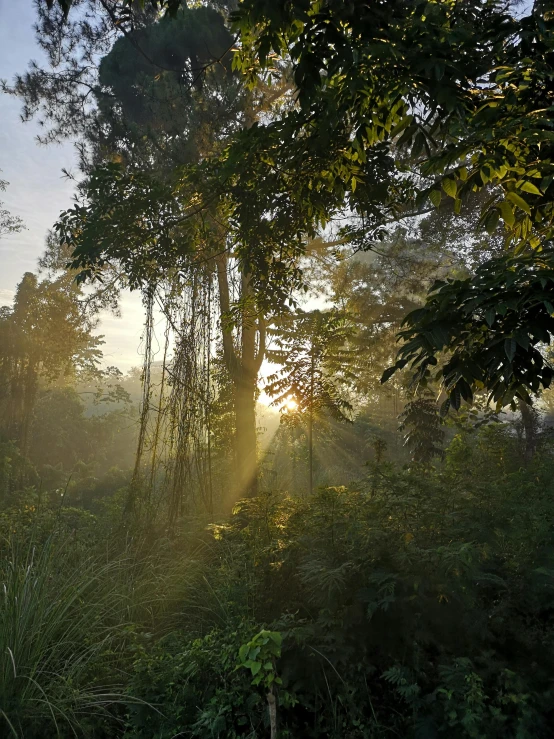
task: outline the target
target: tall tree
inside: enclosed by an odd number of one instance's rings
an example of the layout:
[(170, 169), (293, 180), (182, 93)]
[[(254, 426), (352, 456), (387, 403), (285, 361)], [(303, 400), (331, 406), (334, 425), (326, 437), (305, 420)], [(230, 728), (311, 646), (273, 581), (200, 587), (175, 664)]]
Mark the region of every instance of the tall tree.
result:
[(309, 494), (313, 491), (314, 463), (314, 423), (319, 414), (326, 410), (339, 419), (348, 419), (352, 408), (344, 389), (352, 378), (352, 353), (348, 347), (348, 341), (353, 335), (353, 326), (346, 315), (334, 310), (326, 312), (316, 310), (309, 312), (298, 312), (282, 319), (270, 332), (273, 339), (273, 345), (268, 352), (268, 359), (280, 365), (280, 369), (268, 377), (265, 389), (268, 395), (274, 397), (273, 403), (288, 415), (293, 414), (300, 420), (306, 422), (308, 445)]
[(26, 453), (33, 413), (40, 389), (49, 385), (61, 385), (74, 380), (78, 373), (95, 374), (101, 355), (100, 346), (103, 342), (101, 337), (93, 336), (91, 332), (95, 325), (94, 319), (83, 311), (80, 301), (80, 288), (74, 283), (72, 275), (67, 274), (55, 280), (39, 280), (35, 274), (26, 273), (18, 286), (12, 307), (2, 307), (0, 315), (0, 361), (2, 420), (3, 432), (18, 442), (22, 453)]
[[(307, 232), (328, 219), (336, 208), (345, 203), (359, 217), (358, 242), (368, 248), (382, 235), (386, 221), (422, 207), (428, 202), (437, 208), (445, 197), (453, 200), (456, 211), (472, 193), (491, 189), (491, 196), (482, 207), (481, 222), (492, 233), (502, 221), (506, 243), (519, 250), (544, 248), (554, 236), (554, 174), (551, 155), (553, 131), (549, 112), (552, 105), (553, 14), (548, 1), (537, 0), (520, 13), (516, 4), (499, 0), (446, 0), (368, 4), (363, 0), (295, 0), (278, 6), (265, 0), (243, 0), (233, 18), (242, 42), (236, 64), (253, 81), (262, 73), (279, 76), (279, 59), (291, 60), (300, 105), (242, 138), (228, 159), (234, 164), (241, 153), (244, 164), (239, 177), (239, 193), (248, 192), (248, 207), (239, 209), (243, 223), (270, 210), (275, 217), (287, 209), (304, 213)], [(288, 197), (280, 200), (274, 194), (287, 181)], [(492, 373), (488, 388), (495, 389), (499, 374)], [(374, 177), (388, 169), (395, 176)]]
[[(203, 281), (215, 281), (220, 312), (220, 339), (225, 363), (233, 386), (239, 489), (243, 495), (256, 490), (256, 442), (255, 403), (258, 371), (264, 356), (266, 314), (272, 310), (271, 294), (282, 304), (289, 294), (287, 282), (295, 273), (294, 260), (303, 235), (299, 223), (291, 240), (286, 220), (275, 226), (266, 215), (247, 229), (239, 229), (232, 180), (219, 174), (214, 164), (235, 136), (252, 127), (287, 90), (287, 86), (247, 91), (231, 68), (231, 50), (234, 40), (216, 3), (189, 9), (185, 5), (170, 19), (159, 20), (155, 13), (107, 1), (99, 5), (82, 2), (90, 11), (84, 25), (72, 15), (67, 22), (57, 10), (41, 7), (39, 37), (49, 53), (54, 72), (32, 68), (29, 74), (16, 80), (14, 91), (23, 97), (29, 117), (41, 110), (50, 125), (48, 139), (66, 135), (61, 118), (71, 115), (71, 132), (80, 138), (83, 167), (89, 176), (82, 187), (83, 202), (63, 215), (60, 234), (73, 251), (72, 267), (81, 270), (81, 278), (100, 276), (112, 264), (132, 288), (140, 288), (150, 295), (157, 287), (172, 284), (172, 296)], [(92, 60), (103, 56), (97, 70), (82, 59)], [(261, 279), (253, 281), (254, 266)]]

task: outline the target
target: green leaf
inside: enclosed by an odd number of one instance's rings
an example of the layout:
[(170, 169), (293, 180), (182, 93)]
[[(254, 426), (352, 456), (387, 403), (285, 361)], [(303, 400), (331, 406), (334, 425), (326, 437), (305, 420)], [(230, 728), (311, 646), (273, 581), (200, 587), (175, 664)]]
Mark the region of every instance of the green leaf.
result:
[(394, 375), (398, 368), (395, 364), (394, 366), (387, 368), (383, 373), (380, 381), (382, 385), (383, 384), (385, 383)]
[(461, 394), (459, 389), (457, 386), (450, 392), (450, 398), (451, 406), (456, 410), (460, 409), (461, 399)]
[(399, 140), (397, 142), (397, 147), (402, 148), (406, 144), (410, 143), (417, 128), (415, 124), (410, 124), (403, 133)]
[(432, 190), (429, 194), (429, 198), (433, 205), (438, 208), (440, 205), (442, 197), (441, 191), (439, 190)]
[(515, 192), (512, 191), (507, 193), (506, 198), (512, 202), (518, 207), (529, 215), (531, 214), (531, 210), (529, 206), (525, 200)]
[(413, 116), (406, 115), (394, 126), (390, 133), (390, 137), (394, 138), (397, 136), (409, 126), (410, 126), (413, 120)]
[(484, 225), (486, 229), (489, 234), (494, 234), (498, 226), (499, 221), (500, 217), (500, 212), (495, 208), (489, 211), (486, 216)]
[(445, 179), (442, 183), (442, 187), (446, 194), (455, 199), (456, 199), (458, 190), (455, 180), (451, 179)]
[(514, 333), (514, 338), (519, 345), (526, 351), (529, 349), (530, 344), (530, 340), (528, 334), (524, 331), (520, 329)]
[(515, 356), (517, 348), (517, 341), (513, 338), (506, 338), (504, 344), (504, 349), (507, 357), (511, 363)]
[(267, 636), (278, 646), (280, 647), (282, 644), (282, 635), (280, 632), (270, 631), (272, 632), (267, 632)]
[(505, 223), (509, 227), (513, 227), (515, 220), (515, 216), (512, 208), (508, 202), (504, 200), (498, 206), (502, 217)]
[(496, 313), (495, 309), (492, 307), (488, 309), (487, 310), (485, 314), (485, 320), (489, 327), (492, 327), (496, 317)]
[(426, 140), (423, 132), (419, 131), (415, 138), (411, 153), (414, 158), (418, 157), (424, 149)]
[(517, 184), (520, 190), (532, 194), (541, 196), (542, 194), (538, 187), (532, 183), (528, 181), (524, 181), (521, 185)]

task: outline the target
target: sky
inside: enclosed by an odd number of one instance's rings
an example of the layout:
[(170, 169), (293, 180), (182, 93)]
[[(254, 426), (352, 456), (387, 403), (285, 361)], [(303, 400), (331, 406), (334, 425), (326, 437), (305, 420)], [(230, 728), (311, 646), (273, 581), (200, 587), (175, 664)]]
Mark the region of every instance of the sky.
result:
[[(26, 231), (0, 239), (0, 305), (10, 304), (17, 285), (25, 271), (36, 271), (37, 260), (43, 251), (46, 233), (53, 225), (61, 212), (71, 205), (74, 185), (61, 174), (64, 168), (76, 172), (76, 159), (71, 142), (58, 145), (41, 146), (35, 141), (40, 126), (35, 122), (21, 123), (21, 101), (0, 92), (0, 179), (10, 182), (6, 192), (0, 194), (0, 199), (11, 213), (22, 218), (26, 226)], [(24, 72), (30, 60), (42, 61), (41, 51), (36, 43), (33, 28), (35, 17), (33, 0), (0, 0), (0, 78), (11, 82), (15, 74)], [(105, 335), (104, 358), (106, 365), (117, 365), (123, 372), (142, 363), (139, 350), (142, 330), (143, 314), (139, 295), (127, 293), (122, 296), (122, 318), (104, 315), (98, 332)]]

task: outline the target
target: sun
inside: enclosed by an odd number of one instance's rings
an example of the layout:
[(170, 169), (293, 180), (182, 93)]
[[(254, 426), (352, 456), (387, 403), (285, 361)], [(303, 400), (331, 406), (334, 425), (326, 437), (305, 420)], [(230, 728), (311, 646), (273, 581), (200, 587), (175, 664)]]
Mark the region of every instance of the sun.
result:
[(293, 412), (297, 410), (298, 409), (298, 405), (297, 401), (293, 398), (288, 398), (285, 403), (285, 407), (288, 412)]

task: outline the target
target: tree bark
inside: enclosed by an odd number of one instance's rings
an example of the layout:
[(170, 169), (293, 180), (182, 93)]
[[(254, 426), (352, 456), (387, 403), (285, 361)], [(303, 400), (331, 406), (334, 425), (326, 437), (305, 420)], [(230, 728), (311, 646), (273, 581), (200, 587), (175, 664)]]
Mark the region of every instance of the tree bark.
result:
[[(241, 298), (245, 301), (241, 319), (241, 357), (240, 368), (235, 382), (236, 414), (236, 432), (239, 490), (241, 496), (251, 497), (257, 495), (257, 447), (255, 410), (258, 372), (262, 361), (264, 331), (262, 329), (263, 322), (255, 316), (249, 303), (252, 293), (249, 277), (243, 273), (241, 277)], [(256, 346), (258, 330), (260, 334), (258, 352)]]
[[(256, 417), (255, 411), (258, 373), (265, 353), (265, 322), (263, 317), (253, 315), (247, 299), (251, 296), (250, 280), (247, 275), (241, 274), (241, 297), (245, 302), (241, 317), (241, 332), (240, 355), (237, 355), (231, 331), (222, 326), (222, 336), (224, 360), (232, 380), (234, 392), (235, 434), (235, 452), (237, 483), (237, 493), (239, 497), (251, 497), (257, 495), (257, 450)], [(226, 314), (230, 309), (230, 296), (227, 267), (229, 258), (226, 254), (219, 256), (216, 263), (221, 313)]]
[(522, 400), (518, 400), (518, 405), (521, 415), (524, 434), (524, 460), (527, 465), (533, 458), (537, 447), (538, 427), (538, 421), (537, 414), (532, 405), (527, 403)]
[(240, 497), (251, 497), (257, 495), (257, 450), (255, 404), (256, 381), (245, 375), (238, 378), (235, 384), (235, 412), (236, 434), (236, 450), (238, 493)]
[(270, 739), (277, 739), (278, 734), (277, 721), (277, 703), (274, 691), (272, 686), (267, 694), (268, 709), (270, 722)]
[(310, 382), (310, 403), (308, 423), (308, 434), (309, 456), (309, 496), (313, 495), (313, 426), (314, 404), (314, 391), (315, 365), (314, 350), (312, 346), (311, 355)]

